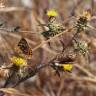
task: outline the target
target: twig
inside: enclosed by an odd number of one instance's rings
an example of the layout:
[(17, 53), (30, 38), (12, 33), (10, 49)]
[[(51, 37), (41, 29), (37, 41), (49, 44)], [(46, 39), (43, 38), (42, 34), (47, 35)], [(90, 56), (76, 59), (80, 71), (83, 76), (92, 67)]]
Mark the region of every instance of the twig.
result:
[(8, 12), (19, 11), (23, 11), (27, 8), (19, 7), (3, 7), (5, 8), (0, 8), (0, 12)]
[(15, 31), (14, 29), (10, 28), (11, 29), (5, 28), (0, 28), (0, 30), (12, 33), (24, 33), (31, 34), (29, 33), (34, 34), (39, 34), (41, 33), (32, 32), (32, 30), (28, 31), (22, 30)]
[(71, 78), (78, 81), (85, 81), (93, 83), (96, 83), (96, 78), (86, 77), (80, 77), (79, 75), (79, 77), (75, 75), (71, 74), (71, 77), (69, 78)]
[[(12, 33), (4, 31), (5, 30), (0, 30), (0, 34), (9, 35), (7, 36), (12, 36), (12, 37), (20, 39), (22, 37), (17, 34)], [(31, 40), (30, 41), (27, 37), (26, 40), (30, 43), (34, 45), (36, 45), (36, 43)]]
[(79, 70), (84, 72), (85, 73), (90, 77), (94, 78), (95, 76), (90, 72), (89, 71), (78, 64), (74, 64), (75, 67), (79, 69)]
[(19, 80), (13, 87), (15, 87), (22, 82), (23, 82), (31, 77), (33, 77), (33, 76), (37, 74), (35, 73), (38, 73), (41, 69), (46, 67), (50, 65), (48, 64), (42, 64), (41, 66), (41, 64), (29, 72), (27, 76), (20, 79)]
[(69, 29), (68, 29), (63, 32), (58, 34), (51, 38), (46, 41), (45, 41), (34, 48), (33, 47), (33, 52), (40, 48), (41, 47), (45, 44), (53, 40), (66, 32), (70, 31), (74, 28), (73, 27)]
[(31, 96), (25, 93), (22, 93), (19, 91), (15, 89), (11, 88), (0, 88), (0, 91), (4, 91), (2, 92), (7, 93), (11, 95), (24, 96)]

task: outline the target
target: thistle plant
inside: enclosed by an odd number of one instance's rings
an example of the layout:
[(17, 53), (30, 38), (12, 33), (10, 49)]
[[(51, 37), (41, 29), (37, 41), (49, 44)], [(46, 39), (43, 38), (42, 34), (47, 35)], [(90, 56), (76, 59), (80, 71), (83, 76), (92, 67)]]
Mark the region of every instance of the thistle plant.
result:
[[(14, 76), (17, 76), (18, 77), (19, 76), (20, 79), (22, 77), (25, 76), (28, 73), (25, 71), (25, 68), (27, 68), (27, 62), (26, 59), (22, 58), (22, 57), (12, 56), (10, 59), (11, 60), (12, 64), (10, 65), (10, 67), (8, 67), (9, 70), (9, 72), (8, 72), (8, 77), (7, 77), (6, 81), (3, 87), (6, 87), (11, 81), (13, 79)], [(6, 68), (7, 68), (7, 67)]]
[(88, 27), (88, 23), (91, 19), (91, 15), (89, 11), (84, 11), (79, 17), (78, 15), (76, 26), (77, 32), (81, 32), (86, 30)]
[[(54, 69), (59, 76), (60, 76), (60, 72), (66, 72), (66, 71), (70, 73), (74, 67), (73, 65), (76, 59), (77, 53), (79, 52), (84, 55), (88, 52), (88, 46), (86, 42), (82, 42), (82, 38), (81, 38), (77, 40), (77, 37), (80, 32), (85, 31), (88, 26), (88, 21), (89, 21), (91, 17), (90, 13), (87, 12), (87, 11), (82, 14), (83, 15), (78, 16), (78, 17), (77, 21), (75, 25), (76, 32), (73, 36), (71, 40), (67, 46), (64, 46), (62, 43), (63, 50), (64, 51), (60, 52), (46, 64), (42, 64), (36, 65), (36, 66), (32, 68), (33, 67), (28, 66), (28, 59), (24, 57), (20, 57), (20, 54), (12, 56), (10, 59), (12, 64), (10, 68), (9, 69), (9, 76), (6, 80), (4, 86), (5, 87), (11, 82), (13, 77), (18, 75), (19, 77), (18, 83), (17, 81), (15, 85), (15, 86), (26, 80), (31, 77), (35, 75), (43, 68), (49, 66)], [(22, 37), (17, 45), (22, 52), (23, 55), (31, 56), (31, 59), (35, 51), (41, 47), (45, 44), (55, 39), (61, 35), (66, 32), (71, 32), (71, 30), (69, 30), (74, 28), (68, 28), (63, 26), (57, 22), (56, 17), (59, 14), (54, 10), (52, 9), (47, 12), (47, 16), (49, 17), (47, 24), (43, 25), (47, 27), (48, 27), (49, 30), (45, 32), (43, 32), (40, 34), (49, 39), (45, 41), (45, 42), (39, 45), (34, 48), (31, 49), (31, 48), (24, 37)], [(70, 46), (74, 49), (72, 50), (67, 50)], [(72, 46), (72, 44), (73, 40), (74, 42)], [(60, 38), (61, 40), (61, 37)]]
[(84, 54), (88, 53), (88, 44), (86, 42), (82, 41), (78, 40), (80, 41), (75, 40), (74, 47), (74, 49), (84, 55)]
[(60, 33), (64, 31), (65, 29), (61, 24), (56, 21), (56, 16), (59, 14), (54, 10), (49, 10), (47, 13), (48, 18), (49, 17), (47, 25), (46, 23), (45, 26), (46, 26), (50, 29), (48, 31), (40, 33), (45, 37), (48, 38), (55, 36), (55, 35)]

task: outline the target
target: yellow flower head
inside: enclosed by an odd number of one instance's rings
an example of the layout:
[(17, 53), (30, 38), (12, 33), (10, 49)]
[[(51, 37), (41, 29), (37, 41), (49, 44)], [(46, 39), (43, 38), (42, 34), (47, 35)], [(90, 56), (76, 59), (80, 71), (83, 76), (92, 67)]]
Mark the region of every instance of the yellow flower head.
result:
[(73, 69), (73, 65), (71, 64), (60, 64), (60, 66), (62, 66), (65, 71), (71, 71)]
[(17, 66), (26, 66), (27, 65), (27, 61), (24, 59), (20, 57), (14, 56), (9, 59), (13, 62), (11, 63), (13, 63)]
[(91, 13), (88, 11), (83, 11), (82, 17), (83, 16), (87, 18), (87, 20), (89, 20), (91, 19)]
[(73, 67), (73, 65), (69, 63), (63, 64), (55, 63), (56, 66), (63, 69), (63, 71), (72, 71)]
[(55, 11), (57, 10), (52, 9), (50, 10), (48, 10), (47, 15), (47, 16), (51, 17), (55, 17), (59, 14)]

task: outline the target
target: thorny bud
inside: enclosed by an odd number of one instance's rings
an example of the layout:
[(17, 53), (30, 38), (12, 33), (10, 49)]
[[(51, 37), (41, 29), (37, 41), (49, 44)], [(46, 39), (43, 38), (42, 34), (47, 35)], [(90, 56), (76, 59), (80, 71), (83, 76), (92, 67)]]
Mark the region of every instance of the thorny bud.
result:
[(85, 54), (88, 52), (88, 44), (86, 42), (80, 41), (76, 41), (74, 44), (75, 51), (76, 50), (80, 52), (80, 53)]
[(91, 14), (87, 11), (84, 11), (83, 14), (82, 14), (78, 17), (76, 26), (77, 30), (77, 32), (80, 32), (85, 30), (88, 26), (88, 22), (91, 18)]
[(42, 32), (42, 34), (43, 36), (48, 38), (51, 37), (52, 37), (64, 31), (65, 29), (65, 27), (61, 25), (61, 24), (57, 22), (55, 17), (50, 19), (49, 20), (47, 25), (46, 26), (50, 29), (48, 31), (44, 32)]

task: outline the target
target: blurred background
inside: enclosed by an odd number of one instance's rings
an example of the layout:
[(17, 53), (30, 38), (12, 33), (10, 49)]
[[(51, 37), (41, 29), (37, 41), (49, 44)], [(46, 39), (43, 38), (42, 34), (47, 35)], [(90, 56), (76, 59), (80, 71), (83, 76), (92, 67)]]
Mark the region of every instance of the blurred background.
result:
[[(59, 22), (63, 24), (65, 20), (68, 20), (66, 24), (63, 25), (67, 26), (71, 26), (74, 22), (74, 20), (69, 18), (73, 16), (78, 16), (82, 11), (86, 10), (90, 10), (92, 15), (95, 16), (96, 14), (96, 0), (0, 0), (0, 23), (1, 27), (0, 34), (0, 65), (5, 64), (9, 64), (9, 60), (10, 54), (14, 54), (14, 49), (17, 45), (21, 38), (22, 37), (26, 38), (26, 39), (31, 47), (32, 49), (41, 43), (46, 39), (38, 33), (45, 31), (47, 29), (39, 25), (41, 24), (45, 24), (48, 22), (48, 18), (46, 15), (47, 10), (51, 9), (55, 9), (58, 13), (58, 18), (57, 16), (58, 22)], [(4, 96), (91, 96), (96, 96), (96, 77), (95, 79), (96, 73), (96, 31), (91, 29), (89, 29), (87, 35), (82, 33), (82, 37), (85, 41), (89, 42), (91, 47), (90, 48), (91, 50), (89, 56), (90, 54), (90, 63), (88, 64), (87, 65), (86, 60), (83, 56), (79, 57), (78, 61), (80, 66), (73, 71), (72, 74), (76, 76), (75, 77), (69, 78), (70, 76), (66, 78), (66, 74), (62, 73), (60, 77), (56, 76), (55, 74), (51, 68), (45, 68), (41, 70), (38, 74), (22, 83), (16, 87), (16, 90), (11, 90), (13, 89), (8, 90), (9, 92), (6, 91)], [(30, 61), (32, 65), (32, 66), (48, 62), (56, 53), (61, 52), (62, 48), (62, 46), (60, 42), (58, 37), (57, 39), (53, 41), (52, 40), (50, 44), (51, 48), (47, 45), (48, 44), (41, 46), (45, 48), (40, 48), (34, 52), (33, 53), (32, 61), (31, 59)], [(64, 42), (66, 43), (70, 38), (69, 32), (68, 34), (65, 34)], [(19, 26), (21, 30), (25, 32), (15, 32), (14, 29), (15, 28)], [(95, 19), (89, 22), (93, 25), (95, 29), (96, 25), (96, 21)], [(90, 76), (92, 76), (95, 78), (90, 79)], [(2, 30), (3, 27), (6, 30)], [(1, 82), (3, 82), (3, 80), (0, 81)], [(4, 95), (0, 95), (1, 96), (3, 96)]]

